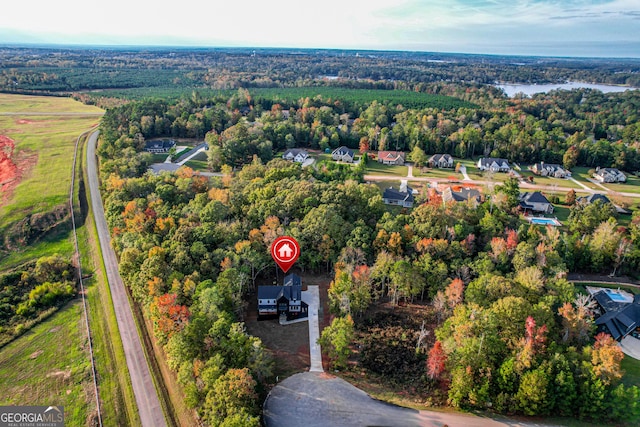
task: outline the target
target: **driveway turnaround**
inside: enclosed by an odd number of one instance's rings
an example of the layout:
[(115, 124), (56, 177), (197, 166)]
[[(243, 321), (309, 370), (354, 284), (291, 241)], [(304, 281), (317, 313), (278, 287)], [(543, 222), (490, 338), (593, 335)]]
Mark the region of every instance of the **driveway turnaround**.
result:
[(629, 335), (620, 342), (620, 346), (622, 350), (627, 356), (640, 360), (640, 340)]
[(165, 427), (166, 423), (163, 413), (143, 350), (125, 288), (118, 271), (118, 262), (110, 243), (110, 237), (105, 218), (103, 205), (99, 190), (97, 170), (96, 148), (98, 132), (94, 132), (89, 138), (87, 149), (87, 172), (92, 206), (110, 288), (119, 331), (125, 353), (125, 357), (140, 418), (143, 427)]
[(493, 419), (474, 415), (428, 411), (420, 411), (388, 404), (374, 399), (361, 390), (341, 379), (324, 373), (304, 372), (292, 376), (279, 383), (270, 393), (264, 405), (264, 419), (266, 427), (325, 427), (329, 426), (352, 427), (378, 426), (393, 427), (442, 427), (446, 425), (450, 427), (521, 427), (547, 426), (541, 423), (529, 423), (511, 419)]

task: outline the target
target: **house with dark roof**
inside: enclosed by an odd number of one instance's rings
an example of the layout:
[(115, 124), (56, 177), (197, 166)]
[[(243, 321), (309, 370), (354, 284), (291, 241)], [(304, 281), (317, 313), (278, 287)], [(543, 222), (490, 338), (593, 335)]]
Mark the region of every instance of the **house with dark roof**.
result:
[(409, 208), (413, 206), (414, 200), (413, 191), (410, 187), (406, 186), (405, 188), (401, 188), (397, 190), (392, 187), (385, 189), (383, 193), (383, 200), (384, 204), (400, 206)]
[(345, 146), (341, 146), (336, 149), (332, 152), (332, 159), (336, 161), (341, 161), (351, 163), (354, 161), (355, 155), (355, 151)]
[(378, 162), (388, 165), (404, 165), (405, 161), (405, 153), (397, 151), (378, 151)]
[(554, 208), (552, 204), (548, 200), (541, 192), (526, 192), (520, 194), (520, 202), (519, 207), (525, 211), (535, 212), (540, 213), (552, 213)]
[(294, 274), (290, 274), (285, 277), (283, 286), (258, 286), (258, 316), (286, 315), (287, 319), (308, 317), (308, 304), (302, 300), (302, 285), (301, 278)]
[(477, 205), (477, 204), (481, 202), (481, 194), (479, 190), (475, 189), (466, 188), (462, 188), (457, 191), (453, 191), (452, 187), (448, 187), (443, 190), (441, 197), (444, 203), (453, 202), (466, 202), (471, 201)]
[(530, 167), (530, 169), (534, 174), (545, 177), (566, 178), (571, 177), (571, 172), (565, 169), (561, 165), (555, 164), (550, 164), (542, 162), (537, 163)]
[(510, 172), (511, 168), (508, 161), (506, 159), (498, 158), (480, 158), (478, 161), (477, 166), (480, 170), (484, 171), (499, 172)]
[(432, 168), (454, 168), (454, 162), (453, 157), (449, 154), (434, 154), (427, 161), (428, 165)]
[(634, 296), (624, 291), (612, 289), (592, 288), (588, 290), (597, 302), (602, 312), (595, 322), (598, 330), (608, 333), (615, 339), (619, 341), (635, 330), (640, 329), (640, 294)]
[(583, 204), (592, 204), (599, 200), (603, 203), (611, 203), (610, 199), (605, 195), (603, 194), (593, 193), (586, 196), (579, 197), (576, 199), (576, 203)]
[(283, 159), (299, 163), (303, 163), (309, 156), (308, 152), (306, 150), (302, 149), (289, 149), (284, 152), (284, 153), (282, 157)]
[(624, 173), (615, 168), (601, 168), (599, 166), (593, 176), (596, 180), (603, 183), (607, 183), (626, 182), (627, 178)]
[(159, 154), (169, 152), (170, 149), (175, 146), (176, 142), (173, 140), (168, 140), (156, 140), (146, 141), (144, 150), (148, 152)]

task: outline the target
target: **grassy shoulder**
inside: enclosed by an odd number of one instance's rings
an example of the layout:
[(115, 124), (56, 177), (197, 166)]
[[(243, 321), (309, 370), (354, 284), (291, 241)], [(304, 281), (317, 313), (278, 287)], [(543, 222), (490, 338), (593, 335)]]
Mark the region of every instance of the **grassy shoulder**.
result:
[(88, 420), (95, 416), (95, 402), (92, 395), (92, 385), (90, 361), (87, 356), (87, 339), (85, 330), (80, 323), (82, 316), (82, 301), (76, 298), (52, 316), (0, 350), (0, 405), (62, 405), (65, 409), (65, 420), (68, 426), (88, 425)]

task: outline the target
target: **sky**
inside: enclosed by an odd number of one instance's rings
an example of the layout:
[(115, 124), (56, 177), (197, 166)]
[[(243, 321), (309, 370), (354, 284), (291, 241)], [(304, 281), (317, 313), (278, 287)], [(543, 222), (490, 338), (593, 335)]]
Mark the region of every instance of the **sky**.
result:
[(44, 43), (67, 44), (132, 45), (279, 47), (393, 50), (552, 56), (621, 57), (640, 57), (640, 0), (305, 0), (284, 0), (276, 1), (254, 0), (186, 0), (167, 2), (160, 0), (28, 0), (24, 2), (12, 1), (3, 4), (0, 16), (0, 43)]

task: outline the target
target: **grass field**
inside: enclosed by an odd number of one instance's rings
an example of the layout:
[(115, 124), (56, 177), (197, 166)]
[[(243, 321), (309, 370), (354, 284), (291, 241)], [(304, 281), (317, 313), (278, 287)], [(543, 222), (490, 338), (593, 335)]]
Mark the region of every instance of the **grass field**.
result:
[(526, 179), (531, 175), (534, 179), (534, 184), (539, 185), (553, 186), (560, 187), (572, 188), (576, 190), (585, 190), (580, 185), (569, 179), (565, 179), (549, 177), (544, 177), (536, 175), (532, 172), (528, 170), (524, 169), (518, 173)]
[[(33, 115), (0, 115), (0, 135), (5, 135), (15, 141), (14, 157), (29, 157), (31, 163), (36, 163), (29, 168), (6, 204), (0, 207), (1, 228), (22, 218), (29, 213), (47, 212), (56, 206), (66, 203), (71, 177), (71, 167), (75, 142), (80, 134), (98, 124), (99, 116), (95, 115), (90, 117)], [(100, 109), (82, 104), (69, 98), (41, 97), (31, 97), (0, 94), (0, 112), (33, 113), (73, 113), (86, 112), (92, 114), (101, 113)]]
[(408, 166), (392, 165), (385, 165), (376, 161), (369, 161), (366, 166), (366, 170), (365, 174), (376, 175), (389, 175), (406, 177), (408, 172)]
[(88, 417), (95, 413), (95, 403), (92, 384), (90, 362), (86, 353), (87, 338), (80, 321), (82, 317), (82, 307), (81, 300), (75, 299), (55, 314), (0, 350), (0, 405), (64, 405), (66, 426), (87, 426)]

